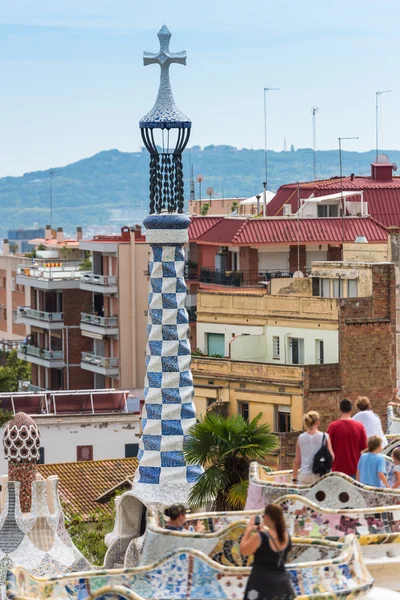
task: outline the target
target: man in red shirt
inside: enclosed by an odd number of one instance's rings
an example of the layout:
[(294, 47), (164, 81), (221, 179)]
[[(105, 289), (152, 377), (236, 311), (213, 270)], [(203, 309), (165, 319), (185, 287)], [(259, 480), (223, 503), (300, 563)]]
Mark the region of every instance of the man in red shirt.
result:
[(344, 473), (354, 478), (356, 475), (357, 467), (361, 452), (367, 447), (367, 437), (364, 425), (362, 423), (352, 420), (351, 415), (353, 407), (351, 401), (347, 399), (343, 399), (340, 403), (340, 409), (341, 415), (340, 419), (333, 422), (329, 425), (327, 432), (330, 438), (335, 458), (333, 462), (332, 470)]

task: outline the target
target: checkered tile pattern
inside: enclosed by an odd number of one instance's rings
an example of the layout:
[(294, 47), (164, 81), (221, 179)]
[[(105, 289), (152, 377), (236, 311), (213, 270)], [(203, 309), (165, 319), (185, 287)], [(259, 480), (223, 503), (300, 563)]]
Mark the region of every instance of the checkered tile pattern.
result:
[(183, 441), (191, 426), (196, 422), (193, 398), (193, 383), (190, 367), (191, 357), (188, 314), (185, 307), (186, 289), (184, 278), (184, 253), (181, 245), (152, 245), (152, 259), (150, 265), (148, 341), (146, 355), (147, 374), (145, 380), (145, 404), (142, 417), (143, 434), (139, 448), (139, 466), (135, 478), (135, 483), (155, 485), (181, 485), (194, 483), (201, 472), (201, 467), (186, 466), (183, 453)]

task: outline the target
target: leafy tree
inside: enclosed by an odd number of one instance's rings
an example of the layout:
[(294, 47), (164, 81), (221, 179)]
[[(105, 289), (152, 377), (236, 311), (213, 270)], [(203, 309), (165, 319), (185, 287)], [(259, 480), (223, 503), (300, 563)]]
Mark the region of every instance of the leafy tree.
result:
[(210, 203), (206, 203), (202, 204), (200, 212), (201, 212), (201, 216), (206, 216), (210, 208)]
[(14, 392), (18, 391), (18, 384), (19, 380), (31, 380), (31, 364), (18, 358), (18, 354), (16, 349), (15, 349), (8, 353), (7, 353), (5, 366), (0, 367), (0, 392)]
[(15, 255), (16, 253), (17, 251), (18, 253), (19, 248), (18, 244), (14, 242), (11, 242), (9, 245), (9, 249), (10, 253)]
[(235, 200), (235, 201), (232, 202), (231, 208), (231, 212), (237, 211), (239, 208), (239, 202)]
[(269, 424), (258, 424), (263, 414), (259, 414), (248, 424), (240, 414), (226, 417), (213, 413), (206, 414), (203, 421), (198, 423), (191, 428), (184, 449), (185, 457), (188, 464), (201, 464), (205, 470), (192, 488), (189, 499), (190, 506), (197, 507), (206, 505), (212, 510), (229, 510), (243, 508), (246, 499), (248, 484), (248, 469), (251, 461), (264, 459), (266, 455), (276, 447), (277, 443), (276, 437), (270, 431)]

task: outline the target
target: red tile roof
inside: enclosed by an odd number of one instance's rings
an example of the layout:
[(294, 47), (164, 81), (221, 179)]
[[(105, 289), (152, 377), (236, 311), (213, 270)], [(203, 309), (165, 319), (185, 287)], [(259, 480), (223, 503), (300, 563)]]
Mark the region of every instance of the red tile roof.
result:
[[(356, 176), (343, 178), (343, 191), (349, 191), (358, 190), (363, 191), (363, 200), (368, 203), (368, 211), (370, 215), (387, 227), (393, 225), (400, 226), (400, 177), (395, 177), (390, 181), (373, 180), (369, 177)], [(283, 204), (291, 204), (293, 213), (297, 211), (298, 203), (298, 183), (292, 183), (280, 187), (277, 193), (267, 206), (267, 216), (282, 216)], [(308, 198), (312, 194), (319, 196), (329, 193), (340, 193), (341, 189), (340, 178), (336, 177), (329, 180), (303, 183), (299, 185), (300, 199)]]
[(138, 463), (137, 458), (127, 458), (123, 459), (116, 459), (92, 461), (85, 461), (55, 464), (37, 465), (37, 471), (45, 478), (56, 474), (60, 481), (59, 490), (60, 498), (67, 517), (78, 513), (85, 521), (97, 508), (111, 514), (111, 507), (107, 504), (99, 504), (96, 500), (111, 488), (113, 488), (129, 479), (133, 479)]
[[(303, 218), (298, 221), (296, 218), (280, 217), (282, 218), (248, 219), (225, 219), (204, 233), (197, 241), (201, 244), (234, 245), (266, 245), (271, 244), (306, 243), (341, 243), (344, 225), (344, 242), (353, 242), (357, 236), (364, 235), (370, 243), (377, 242), (386, 242), (388, 234), (386, 228), (371, 217), (347, 217), (343, 220), (339, 218)], [(300, 235), (298, 239), (298, 227)]]
[(190, 241), (196, 240), (204, 233), (212, 227), (223, 219), (223, 217), (211, 216), (201, 216), (197, 217), (192, 215), (188, 231)]

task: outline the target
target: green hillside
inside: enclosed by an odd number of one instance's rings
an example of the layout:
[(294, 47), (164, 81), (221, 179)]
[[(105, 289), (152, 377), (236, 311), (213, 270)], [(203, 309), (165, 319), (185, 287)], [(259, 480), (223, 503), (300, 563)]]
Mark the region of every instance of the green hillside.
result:
[[(57, 167), (53, 180), (53, 226), (62, 226), (71, 233), (75, 226), (104, 225), (110, 223), (118, 225), (140, 219), (146, 214), (148, 203), (148, 168), (149, 158), (147, 152), (125, 153), (114, 150), (101, 152), (91, 157), (63, 167)], [(208, 146), (203, 149), (195, 146), (184, 153), (186, 198), (189, 193), (189, 163), (193, 165), (194, 175), (203, 174), (202, 194), (204, 198), (207, 187), (212, 186), (217, 194), (227, 197), (249, 197), (261, 191), (264, 178), (264, 154), (263, 150), (236, 149), (229, 146)], [(43, 225), (49, 222), (49, 171), (38, 171), (19, 177), (0, 178), (0, 203), (1, 209), (0, 236), (5, 237), (8, 228), (32, 226), (33, 221)], [(306, 181), (312, 179), (312, 149), (300, 149), (283, 152), (268, 152), (270, 189), (276, 190), (281, 184), (296, 181)], [(343, 174), (368, 174), (375, 152), (371, 151), (365, 153), (343, 152)], [(339, 175), (339, 158), (337, 150), (317, 152), (317, 178), (324, 178)], [(389, 151), (390, 159), (400, 164), (400, 151)], [(199, 187), (196, 183), (196, 197)]]

